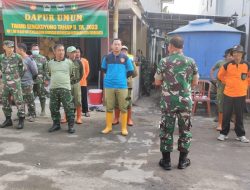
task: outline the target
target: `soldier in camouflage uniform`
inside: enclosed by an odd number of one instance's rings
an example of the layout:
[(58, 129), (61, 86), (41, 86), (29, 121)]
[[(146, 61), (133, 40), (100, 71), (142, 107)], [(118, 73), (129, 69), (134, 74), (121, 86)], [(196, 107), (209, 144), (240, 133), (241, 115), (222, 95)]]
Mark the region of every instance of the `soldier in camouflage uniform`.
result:
[(40, 51), (39, 48), (38, 44), (33, 44), (31, 48), (31, 54), (32, 52), (31, 58), (36, 62), (38, 70), (38, 75), (36, 79), (34, 80), (34, 84), (33, 88), (34, 96), (36, 97), (38, 96), (40, 101), (41, 109), (40, 117), (41, 116), (45, 116), (45, 111), (46, 97), (47, 93), (45, 89), (45, 86), (48, 86), (49, 78), (47, 74), (47, 61), (46, 57), (42, 56), (39, 51)]
[(142, 95), (150, 96), (151, 86), (151, 69), (149, 64), (149, 60), (148, 62), (145, 57), (142, 55), (142, 51), (141, 50), (137, 50), (137, 55), (138, 53), (137, 58), (139, 63), (140, 61), (141, 71), (141, 79), (140, 81), (141, 85)]
[[(83, 66), (80, 60), (78, 59), (76, 59), (76, 48), (73, 46), (69, 46), (67, 49), (67, 55), (70, 60), (74, 63), (74, 78), (71, 79), (71, 95), (73, 96), (73, 100), (75, 108), (77, 115), (76, 123), (78, 124), (82, 124), (81, 114), (82, 114), (81, 95), (81, 90), (80, 81), (83, 76)], [(66, 113), (64, 117), (61, 121), (61, 123), (65, 123), (67, 122), (66, 115)]]
[(212, 68), (210, 72), (210, 76), (213, 81), (215, 81), (216, 80), (217, 89), (216, 90), (216, 97), (218, 112), (218, 128), (217, 126), (216, 130), (221, 131), (222, 129), (222, 124), (223, 106), (223, 93), (225, 85), (219, 80), (217, 80), (214, 77), (214, 73), (215, 71), (220, 69), (221, 67), (222, 66), (229, 61), (231, 61), (233, 59), (231, 54), (232, 48), (226, 50), (224, 55), (224, 59), (217, 62)]
[(5, 115), (6, 119), (0, 127), (3, 128), (13, 125), (11, 117), (11, 114), (12, 110), (11, 105), (9, 101), (9, 96), (13, 96), (16, 105), (18, 110), (19, 123), (18, 124), (17, 129), (22, 129), (24, 126), (24, 121), (25, 115), (23, 99), (21, 85), (21, 78), (24, 74), (25, 66), (22, 61), (22, 59), (20, 55), (14, 53), (14, 43), (15, 42), (7, 40), (3, 42), (3, 48), (5, 52), (4, 54), (0, 55), (0, 69), (2, 73), (2, 79), (4, 86), (3, 85), (2, 100), (3, 108), (2, 108)]
[(75, 132), (74, 125), (74, 107), (73, 98), (71, 94), (71, 83), (70, 79), (74, 76), (73, 63), (71, 60), (65, 58), (65, 53), (64, 46), (61, 44), (57, 44), (54, 48), (55, 58), (49, 61), (48, 66), (48, 70), (51, 77), (50, 94), (50, 106), (51, 116), (53, 121), (53, 125), (52, 126), (49, 130), (49, 132), (53, 132), (58, 130), (61, 129), (60, 122), (60, 106), (62, 102), (64, 109), (64, 110), (66, 114), (68, 122), (68, 131), (69, 133), (73, 133)]
[(160, 148), (163, 157), (158, 164), (163, 168), (167, 170), (171, 170), (171, 163), (170, 154), (173, 150), (173, 135), (175, 126), (176, 118), (178, 118), (179, 133), (178, 148), (180, 154), (178, 168), (183, 169), (190, 165), (190, 161), (187, 157), (191, 143), (192, 135), (190, 131), (191, 127), (191, 113), (192, 107), (191, 90), (191, 86), (198, 85), (198, 70), (196, 65), (193, 59), (187, 57), (182, 54), (183, 43), (183, 39), (179, 36), (174, 36), (170, 41), (168, 48), (170, 55), (167, 57), (162, 59), (157, 66), (157, 70), (155, 76), (155, 85), (162, 85), (162, 93), (161, 102), (162, 116), (160, 128)]
[(28, 110), (28, 121), (33, 122), (35, 121), (36, 113), (35, 103), (35, 99), (33, 91), (33, 82), (34, 84), (33, 78), (34, 80), (37, 76), (38, 72), (36, 62), (31, 58), (27, 55), (26, 50), (27, 52), (27, 48), (26, 44), (22, 43), (18, 43), (17, 46), (16, 52), (21, 56), (26, 67), (26, 69), (21, 79), (22, 92), (23, 96), (24, 103), (27, 104)]

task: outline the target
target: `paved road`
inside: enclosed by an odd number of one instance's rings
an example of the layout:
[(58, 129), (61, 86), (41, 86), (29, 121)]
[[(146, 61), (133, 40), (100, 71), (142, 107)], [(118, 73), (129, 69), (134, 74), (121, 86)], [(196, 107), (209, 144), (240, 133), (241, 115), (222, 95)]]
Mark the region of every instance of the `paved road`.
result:
[[(225, 142), (220, 142), (216, 140), (218, 134), (215, 129), (216, 125), (201, 109), (199, 115), (193, 118), (193, 142), (190, 155), (192, 166), (184, 170), (177, 170), (178, 154), (176, 150), (172, 153), (172, 161), (173, 169), (169, 171), (164, 171), (157, 165), (161, 155), (159, 151), (158, 124), (160, 114), (157, 104), (158, 97), (155, 95), (150, 97), (145, 97), (139, 100), (134, 107), (134, 118), (136, 125), (129, 128), (129, 134), (126, 138), (120, 135), (120, 126), (115, 126), (112, 134), (104, 135), (100, 133), (105, 124), (105, 113), (93, 111), (90, 118), (84, 118), (84, 124), (76, 126), (77, 132), (72, 135), (67, 133), (67, 126), (63, 124), (63, 130), (50, 134), (47, 131), (51, 124), (50, 117), (37, 118), (35, 123), (26, 123), (25, 129), (19, 131), (12, 127), (0, 130), (0, 190), (97, 190), (101, 189), (114, 190), (118, 189), (127, 190), (239, 190), (250, 190), (250, 144), (244, 144), (236, 141), (234, 131), (230, 132), (229, 139)], [(248, 139), (250, 137), (250, 118), (245, 122)], [(2, 111), (0, 111), (0, 123), (4, 120)], [(176, 144), (178, 134), (176, 132), (175, 139)]]

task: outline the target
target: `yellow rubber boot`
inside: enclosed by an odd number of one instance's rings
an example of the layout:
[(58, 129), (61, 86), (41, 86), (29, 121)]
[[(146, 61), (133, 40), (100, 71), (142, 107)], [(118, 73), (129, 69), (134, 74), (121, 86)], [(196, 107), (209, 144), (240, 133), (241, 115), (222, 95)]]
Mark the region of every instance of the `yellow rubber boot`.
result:
[(106, 128), (101, 132), (104, 134), (106, 134), (112, 131), (112, 124), (113, 116), (113, 112), (106, 112)]
[(127, 136), (128, 135), (127, 126), (127, 113), (122, 113), (121, 111), (121, 133), (123, 136)]
[(219, 112), (218, 119), (218, 127), (216, 129), (217, 131), (221, 131), (222, 129), (222, 123), (223, 117), (223, 113)]
[(112, 124), (115, 125), (119, 124), (120, 111), (117, 107), (115, 110), (115, 116), (113, 121)]

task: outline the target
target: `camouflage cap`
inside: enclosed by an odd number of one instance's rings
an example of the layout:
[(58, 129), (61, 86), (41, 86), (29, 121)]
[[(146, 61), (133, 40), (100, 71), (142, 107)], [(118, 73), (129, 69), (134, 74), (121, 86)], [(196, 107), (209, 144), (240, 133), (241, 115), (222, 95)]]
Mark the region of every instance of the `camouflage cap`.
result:
[(3, 45), (6, 45), (8, 47), (14, 47), (14, 41), (6, 40), (4, 42), (3, 40)]
[(67, 49), (67, 53), (70, 53), (76, 51), (76, 48), (73, 46), (69, 46)]

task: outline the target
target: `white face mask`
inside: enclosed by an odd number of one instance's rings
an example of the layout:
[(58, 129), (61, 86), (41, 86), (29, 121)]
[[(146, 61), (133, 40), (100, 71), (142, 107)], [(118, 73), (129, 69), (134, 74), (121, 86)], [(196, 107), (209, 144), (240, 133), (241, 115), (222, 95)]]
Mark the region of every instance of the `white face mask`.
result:
[(32, 50), (31, 53), (32, 51), (32, 55), (39, 55), (39, 50)]

